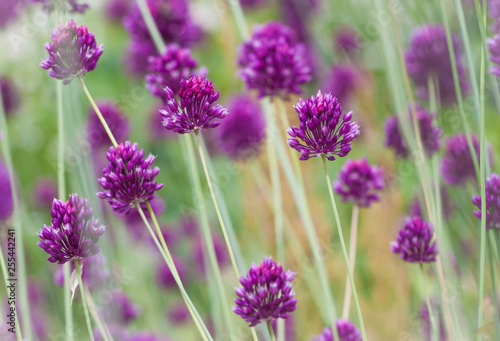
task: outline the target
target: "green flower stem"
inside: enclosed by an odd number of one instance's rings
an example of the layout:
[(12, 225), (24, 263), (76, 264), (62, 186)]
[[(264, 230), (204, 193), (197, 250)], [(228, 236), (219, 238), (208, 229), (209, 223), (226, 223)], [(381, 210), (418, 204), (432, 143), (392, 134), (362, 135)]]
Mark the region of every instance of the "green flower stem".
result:
[(79, 77), (79, 80), (84, 91), (90, 103), (97, 115), (106, 132), (110, 139), (114, 147), (117, 148), (118, 145), (113, 135), (102, 114), (100, 110), (97, 106), (93, 98), (89, 92), (82, 77)]
[(431, 324), (431, 329), (433, 337), (431, 339), (435, 340), (439, 340), (439, 333), (432, 307), (430, 300), (430, 294), (427, 287), (427, 283), (425, 278), (423, 266), (424, 265), (420, 264), (420, 274), (422, 287), (424, 294), (426, 304), (429, 316), (429, 320)]
[(149, 32), (157, 49), (160, 54), (165, 50), (166, 45), (158, 29), (154, 20), (147, 4), (145, 0), (137, 0), (138, 7), (145, 22)]
[(86, 323), (87, 328), (90, 340), (94, 341), (93, 331), (92, 328), (88, 309), (85, 292), (83, 285), (81, 274), (81, 269), (79, 264), (82, 260), (74, 260), (75, 270), (77, 274), (80, 290), (82, 302)]
[(228, 0), (229, 5), (230, 5), (233, 16), (235, 20), (239, 35), (242, 41), (244, 41), (249, 38), (247, 37), (249, 36), (246, 22), (242, 8), (241, 8), (239, 0)]
[(276, 341), (276, 339), (272, 326), (272, 322), (271, 320), (267, 320), (267, 325), (269, 332), (272, 341)]
[[(6, 291), (6, 297), (8, 297), (9, 292), (8, 294), (7, 288), (9, 285), (7, 269), (4, 257), (1, 242), (0, 245), (0, 268), (4, 279), (4, 283)], [(15, 331), (16, 337), (18, 341), (23, 341), (23, 340), (20, 327), (18, 321), (16, 321), (15, 326)], [(0, 97), (0, 102), (1, 100), (1, 95)]]
[(165, 243), (160, 229), (153, 211), (149, 209), (151, 206), (147, 203), (148, 208), (159, 237), (163, 239), (163, 247), (159, 242), (157, 237), (151, 227), (140, 205), (135, 205), (142, 219), (155, 243), (171, 272), (177, 284), (192, 318), (200, 334), (204, 341), (213, 340), (197, 311), (184, 288), (170, 253)]
[[(349, 249), (349, 264), (351, 272), (354, 273), (356, 253), (356, 249), (358, 230), (359, 206), (355, 204), (352, 211), (351, 228), (350, 234)], [(349, 283), (349, 276), (346, 276), (345, 287), (344, 301), (342, 317), (344, 319), (349, 319), (349, 315), (352, 296), (352, 288)]]
[(95, 323), (96, 323), (99, 330), (104, 340), (105, 341), (113, 341), (113, 339), (106, 325), (100, 317), (96, 308), (89, 290), (88, 291), (88, 287), (84, 286), (84, 289), (87, 300), (89, 310)]
[(340, 219), (336, 205), (331, 182), (327, 166), (326, 157), (322, 154), (322, 158), (324, 169), (326, 183), (328, 188), (333, 211), (334, 213), (337, 228), (344, 258), (346, 265), (351, 287), (352, 289), (355, 304), (361, 331), (362, 335), (363, 341), (367, 341), (366, 333), (363, 320), (358, 298), (353, 278), (348, 256), (345, 245)]

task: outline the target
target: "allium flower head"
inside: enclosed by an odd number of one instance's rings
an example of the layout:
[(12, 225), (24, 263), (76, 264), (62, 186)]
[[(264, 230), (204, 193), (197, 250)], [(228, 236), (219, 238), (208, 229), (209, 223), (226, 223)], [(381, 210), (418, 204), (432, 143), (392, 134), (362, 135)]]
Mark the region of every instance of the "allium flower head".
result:
[(252, 36), (248, 41), (244, 42), (240, 49), (238, 61), (240, 68), (240, 76), (246, 84), (249, 89), (257, 89), (259, 93), (259, 97), (270, 96), (286, 96), (291, 93), (301, 93), (300, 85), (311, 80), (311, 72), (310, 67), (306, 64), (305, 51), (304, 45), (298, 42), (293, 31), (289, 27), (277, 22), (270, 22), (263, 25), (259, 25), (254, 28)]
[[(338, 333), (340, 341), (362, 341), (362, 337), (360, 331), (355, 327), (353, 323), (347, 320), (343, 319), (336, 320), (336, 326)], [(311, 341), (335, 341), (333, 332), (331, 328), (332, 327), (328, 327), (323, 329), (322, 334), (315, 336)]]
[(71, 260), (80, 260), (89, 256), (97, 254), (100, 250), (97, 242), (104, 232), (105, 228), (97, 219), (93, 218), (93, 213), (92, 209), (89, 205), (87, 199), (78, 197), (78, 194), (70, 194), (69, 200), (64, 203), (58, 199), (54, 199), (51, 212), (52, 220), (51, 225), (44, 225), (44, 228), (37, 235), (42, 239), (37, 244), (51, 256), (47, 259), (53, 263), (63, 264)]
[[(115, 138), (119, 142), (127, 138), (130, 129), (127, 119), (120, 108), (114, 103), (107, 101), (101, 101), (96, 104), (107, 123)], [(93, 148), (108, 146), (112, 143), (109, 137), (94, 109), (90, 106), (88, 115), (87, 136), (89, 142)]]
[(333, 185), (336, 192), (342, 196), (342, 201), (345, 202), (350, 201), (361, 207), (369, 207), (373, 201), (378, 201), (379, 197), (378, 192), (385, 187), (384, 180), (383, 170), (376, 166), (371, 166), (365, 158), (358, 160), (347, 160), (346, 162), (339, 172), (339, 179), (335, 181)]
[(207, 71), (204, 67), (197, 70), (198, 64), (197, 60), (193, 58), (189, 49), (180, 47), (178, 44), (175, 43), (167, 45), (163, 54), (156, 56), (150, 56), (148, 60), (150, 72), (145, 77), (146, 83), (146, 87), (152, 95), (164, 99), (165, 95), (163, 89), (168, 86), (175, 95), (179, 92), (180, 83), (182, 79), (188, 79), (197, 76), (206, 75)]
[(7, 168), (3, 163), (0, 158), (0, 222), (9, 218), (13, 211), (13, 201), (11, 188), (11, 184), (9, 174)]
[(59, 79), (64, 80), (63, 84), (68, 84), (75, 78), (84, 76), (88, 72), (94, 70), (103, 51), (103, 44), (97, 46), (93, 32), (89, 33), (87, 27), (84, 25), (78, 27), (75, 21), (72, 19), (63, 26), (60, 24), (57, 29), (51, 31), (51, 39), (53, 43), (48, 43), (44, 46), (48, 52), (49, 56), (41, 62), (40, 66), (49, 71), (49, 76)]
[(11, 80), (7, 77), (0, 77), (0, 94), (4, 108), (5, 114), (8, 115), (12, 114), (13, 112), (17, 110), (20, 104), (19, 95), (17, 90), (15, 86)]
[[(416, 110), (420, 136), (425, 153), (429, 157), (433, 155), (440, 148), (440, 141), (441, 129), (433, 125), (434, 115), (430, 115), (426, 109), (420, 108), (417, 104)], [(385, 140), (385, 145), (393, 149), (396, 155), (401, 158), (408, 158), (409, 154), (409, 150), (407, 144), (402, 135), (399, 125), (399, 120), (397, 116), (391, 116), (386, 119), (385, 131), (386, 135)], [(408, 119), (413, 126), (412, 112), (410, 108)]]
[[(461, 185), (469, 181), (475, 182), (476, 178), (476, 174), (472, 157), (465, 134), (457, 134), (446, 139), (445, 146), (445, 150), (441, 164), (441, 172), (446, 182), (450, 185)], [(479, 162), (480, 152), (480, 144), (476, 136), (472, 135), (471, 138), (472, 145)], [(489, 158), (491, 162), (491, 154)]]
[(404, 261), (414, 263), (427, 263), (434, 262), (438, 252), (436, 242), (434, 239), (434, 229), (432, 225), (419, 217), (408, 217), (399, 233), (397, 240), (391, 243), (391, 251), (399, 255)]
[(335, 95), (338, 99), (344, 103), (350, 99), (361, 82), (362, 76), (358, 68), (352, 65), (347, 64), (343, 65), (333, 65), (332, 69), (325, 79), (323, 83), (323, 87), (324, 91), (330, 92)]
[(351, 150), (351, 143), (359, 134), (359, 125), (355, 122), (351, 122), (352, 116), (352, 112), (345, 113), (342, 117), (342, 109), (338, 99), (330, 93), (324, 95), (319, 90), (317, 95), (305, 100), (301, 99), (294, 107), (299, 116), (300, 124), (299, 128), (293, 126), (288, 129), (289, 138), (288, 143), (290, 147), (297, 150), (301, 155), (300, 160), (307, 160), (312, 157), (325, 156), (331, 161), (335, 160), (335, 155), (342, 157), (346, 156)]
[(265, 120), (261, 112), (259, 105), (254, 102), (248, 95), (238, 95), (229, 101), (228, 110), (231, 114), (222, 122), (218, 132), (222, 148), (227, 155), (234, 159), (245, 159), (256, 155), (260, 150), (261, 144), (265, 137)]
[(226, 109), (218, 104), (214, 106), (219, 97), (219, 91), (215, 92), (212, 82), (201, 76), (199, 77), (193, 77), (188, 80), (181, 80), (178, 95), (180, 103), (175, 99), (173, 91), (168, 87), (165, 88), (166, 103), (165, 110), (160, 110), (160, 113), (164, 120), (162, 124), (167, 129), (181, 134), (195, 132), (201, 129), (207, 129), (217, 127), (221, 122), (211, 122), (214, 118), (223, 119), (228, 113)]
[(254, 263), (245, 277), (240, 277), (240, 282), (242, 286), (235, 289), (238, 298), (234, 299), (236, 306), (232, 307), (234, 312), (245, 320), (250, 323), (250, 326), (254, 326), (264, 321), (280, 318), (287, 318), (296, 308), (297, 299), (293, 298), (295, 294), (292, 288), (292, 282), (296, 273), (289, 271), (284, 271), (280, 263), (278, 266), (275, 261), (270, 257), (266, 257), (259, 266)]
[[(429, 93), (428, 84), (429, 78), (434, 78), (437, 82), (437, 89), (442, 102), (451, 104), (456, 102), (456, 96), (451, 63), (448, 48), (445, 29), (439, 25), (425, 25), (415, 29), (411, 37), (409, 46), (405, 54), (405, 58), (408, 72), (416, 86), (416, 92), (419, 98), (428, 99)], [(457, 39), (452, 35), (453, 46), (455, 53), (456, 65), (462, 92), (466, 94), (469, 88), (466, 78), (466, 72), (462, 63), (461, 52)]]
[(335, 35), (334, 37), (335, 41), (335, 45), (342, 53), (346, 54), (351, 55), (356, 53), (360, 47), (360, 38), (357, 32), (353, 28), (346, 26), (341, 27), (335, 31)]
[[(500, 229), (500, 179), (497, 173), (492, 173), (490, 177), (487, 179), (486, 184), (485, 192), (486, 198), (486, 229)], [(481, 205), (482, 199), (480, 195), (476, 195), (471, 198), (473, 203), (479, 210), (472, 213), (479, 219), (481, 219)]]
[(107, 156), (109, 163), (107, 168), (103, 170), (103, 177), (97, 179), (105, 191), (97, 193), (101, 199), (107, 199), (115, 212), (121, 213), (128, 212), (134, 208), (137, 204), (143, 205), (146, 200), (151, 201), (155, 196), (155, 192), (163, 187), (163, 184), (158, 184), (154, 179), (159, 173), (160, 169), (152, 166), (156, 158), (151, 154), (145, 158), (145, 154), (143, 149), (139, 150), (137, 143), (131, 144), (130, 140), (120, 144), (116, 148), (110, 146)]

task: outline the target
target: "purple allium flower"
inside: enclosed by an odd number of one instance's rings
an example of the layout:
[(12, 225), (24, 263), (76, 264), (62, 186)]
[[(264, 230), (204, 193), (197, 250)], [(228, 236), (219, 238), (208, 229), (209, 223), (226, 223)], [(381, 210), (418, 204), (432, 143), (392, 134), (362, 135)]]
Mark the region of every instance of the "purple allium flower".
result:
[(7, 168), (3, 163), (0, 158), (0, 222), (8, 219), (11, 215), (13, 211), (13, 200), (12, 195), (11, 184), (9, 174)]
[(72, 19), (63, 26), (60, 23), (57, 29), (52, 30), (51, 35), (51, 39), (54, 43), (48, 43), (44, 46), (48, 52), (49, 56), (41, 62), (40, 66), (49, 71), (49, 76), (59, 79), (64, 80), (63, 84), (68, 84), (75, 78), (82, 77), (88, 72), (94, 70), (100, 57), (103, 52), (103, 44), (97, 46), (95, 39), (94, 34), (88, 32), (88, 28), (84, 25), (78, 27), (75, 21)]
[(189, 49), (180, 47), (177, 43), (166, 45), (165, 51), (161, 55), (155, 56), (149, 56), (148, 60), (150, 72), (145, 76), (146, 87), (152, 95), (165, 100), (165, 94), (163, 89), (168, 86), (175, 95), (180, 91), (180, 83), (182, 79), (188, 79), (192, 77), (205, 76), (207, 72), (206, 68), (201, 68), (197, 70), (198, 64), (197, 60), (193, 58)]
[(490, 73), (498, 77), (500, 77), (500, 65), (499, 67), (500, 61), (500, 34), (497, 34), (493, 37), (488, 39), (488, 46), (490, 53), (490, 58), (493, 64), (490, 69)]
[[(453, 104), (457, 102), (449, 51), (447, 42), (445, 29), (439, 25), (425, 25), (415, 29), (412, 34), (409, 47), (405, 53), (405, 57), (408, 73), (415, 84), (416, 88), (416, 93), (419, 98), (428, 99), (429, 94), (428, 83), (429, 78), (434, 77), (437, 82), (437, 90), (443, 103)], [(468, 93), (469, 87), (466, 78), (466, 72), (462, 63), (461, 52), (457, 39), (452, 35), (453, 46), (455, 53), (457, 70), (462, 92), (464, 94)]]
[(107, 303), (103, 307), (103, 311), (102, 315), (106, 321), (115, 321), (120, 324), (124, 324), (126, 325), (130, 324), (133, 320), (137, 318), (140, 312), (139, 307), (133, 303), (125, 292), (121, 290), (115, 290), (111, 292), (107, 298)]
[(17, 89), (12, 81), (7, 77), (0, 77), (0, 95), (1, 95), (5, 113), (7, 115), (14, 113), (19, 107), (20, 103), (19, 96)]
[[(120, 142), (126, 139), (129, 134), (129, 124), (127, 119), (120, 108), (115, 104), (109, 101), (102, 101), (97, 103), (97, 106), (101, 112), (102, 115), (108, 125), (116, 140)], [(93, 148), (104, 147), (111, 145), (111, 141), (108, 136), (107, 133), (95, 111), (92, 107), (89, 107), (87, 129), (87, 138)]]
[(351, 143), (359, 134), (359, 125), (355, 122), (351, 122), (352, 116), (352, 112), (348, 112), (342, 116), (342, 108), (337, 98), (330, 93), (324, 95), (319, 90), (317, 95), (305, 100), (301, 99), (294, 107), (299, 116), (300, 124), (299, 128), (293, 126), (288, 129), (289, 138), (288, 143), (290, 147), (297, 150), (301, 155), (300, 160), (307, 160), (312, 157), (325, 156), (331, 161), (335, 160), (335, 155), (342, 157), (346, 156), (351, 150)]
[(101, 199), (107, 199), (115, 212), (119, 213), (130, 212), (137, 204), (146, 207), (145, 200), (151, 201), (155, 196), (155, 192), (163, 187), (163, 184), (158, 184), (154, 179), (159, 173), (160, 169), (152, 166), (156, 158), (151, 154), (144, 159), (144, 149), (139, 150), (137, 143), (131, 144), (130, 140), (120, 144), (115, 148), (110, 146), (107, 156), (109, 163), (107, 168), (103, 170), (103, 177), (97, 179), (105, 191), (97, 193)]
[(188, 322), (190, 318), (190, 314), (188, 308), (187, 310), (186, 304), (182, 301), (178, 301), (170, 305), (167, 311), (167, 315), (169, 319), (172, 323), (177, 325), (184, 324)]
[(239, 51), (238, 63), (240, 67), (239, 74), (249, 89), (257, 89), (259, 93), (259, 98), (266, 96), (286, 96), (291, 93), (301, 93), (300, 85), (311, 80), (310, 68), (306, 63), (304, 45), (298, 42), (293, 32), (289, 27), (277, 22), (270, 22), (263, 25), (258, 25), (254, 28), (252, 36), (248, 41), (244, 42)]
[[(417, 105), (416, 110), (421, 141), (426, 155), (430, 157), (440, 148), (440, 141), (441, 129), (433, 125), (434, 115), (429, 114), (427, 110)], [(397, 116), (391, 116), (386, 119), (385, 132), (386, 133), (385, 142), (386, 146), (393, 149), (397, 157), (404, 158), (408, 158), (409, 154), (408, 146), (402, 135), (399, 124), (399, 120)], [(412, 111), (409, 108), (409, 114), (408, 119), (413, 127)]]
[(34, 187), (33, 192), (34, 192), (35, 204), (37, 207), (44, 208), (50, 207), (54, 198), (57, 196), (57, 183), (52, 178), (48, 177), (40, 177), (37, 181)]
[(0, 0), (0, 31), (13, 21), (17, 19), (20, 11), (23, 5), (22, 1), (12, 0)]
[(379, 196), (378, 192), (385, 188), (383, 170), (376, 166), (371, 166), (365, 158), (358, 160), (347, 160), (346, 162), (339, 172), (339, 179), (334, 182), (333, 186), (336, 192), (342, 196), (342, 202), (352, 202), (357, 205), (363, 207), (369, 207), (373, 201), (379, 201)]
[[(177, 288), (177, 284), (172, 273), (169, 268), (167, 264), (163, 261), (159, 263), (156, 272), (156, 279), (159, 286), (166, 289), (170, 289)], [(187, 265), (179, 258), (173, 255), (173, 261), (182, 282), (185, 283), (188, 276), (187, 269)]]
[(233, 312), (240, 316), (249, 323), (252, 327), (264, 321), (280, 318), (287, 318), (296, 308), (297, 299), (293, 298), (295, 294), (292, 282), (296, 274), (290, 271), (284, 271), (280, 263), (278, 266), (275, 261), (270, 257), (266, 257), (258, 267), (254, 262), (246, 276), (239, 279), (242, 286), (235, 289), (238, 298), (234, 299), (236, 306), (233, 307)]
[(345, 54), (350, 55), (356, 54), (360, 47), (360, 41), (361, 39), (356, 30), (348, 26), (344, 26), (339, 28), (335, 31), (335, 35), (334, 37), (335, 41), (335, 45), (341, 52)]
[[(469, 181), (476, 182), (476, 174), (471, 153), (467, 141), (466, 134), (459, 134), (448, 137), (445, 143), (445, 150), (441, 164), (441, 172), (446, 182), (450, 185), (461, 185)], [(476, 136), (471, 135), (471, 142), (479, 163), (480, 151), (480, 144)], [(492, 157), (489, 154), (489, 160), (491, 164)]]
[[(343, 319), (336, 320), (336, 326), (339, 336), (340, 341), (362, 341), (362, 337), (360, 331), (355, 327), (353, 323), (347, 320)], [(334, 341), (334, 336), (331, 327), (323, 328), (322, 334), (313, 337), (312, 341)]]
[(247, 95), (239, 95), (232, 98), (229, 103), (228, 108), (230, 115), (222, 122), (218, 132), (221, 147), (228, 156), (234, 159), (244, 159), (252, 157), (258, 154), (265, 136), (265, 120), (258, 105)]
[[(83, 259), (82, 277), (82, 281), (86, 284), (91, 291), (103, 287), (109, 280), (111, 275), (106, 265), (106, 260), (102, 253), (97, 254)], [(54, 283), (59, 286), (64, 286), (64, 276), (63, 267), (59, 266), (56, 271), (54, 275)], [(70, 264), (70, 270), (72, 271), (75, 269), (73, 261)]]
[(114, 22), (120, 22), (128, 13), (130, 9), (131, 5), (131, 1), (129, 0), (108, 0), (106, 6), (106, 12), (107, 18)]
[(330, 92), (336, 96), (338, 100), (344, 103), (350, 99), (361, 82), (362, 76), (358, 68), (353, 65), (347, 64), (341, 65), (333, 65), (331, 71), (323, 81), (323, 88), (325, 92)]
[(97, 254), (100, 250), (97, 242), (104, 232), (105, 228), (97, 219), (93, 218), (93, 213), (92, 209), (89, 205), (87, 199), (78, 197), (78, 194), (70, 194), (69, 200), (63, 203), (62, 200), (54, 199), (51, 212), (52, 220), (51, 225), (44, 225), (44, 228), (37, 235), (42, 239), (37, 244), (51, 256), (47, 260), (53, 263), (63, 264), (71, 260), (79, 260)]
[[(485, 187), (486, 203), (486, 229), (500, 229), (500, 179), (497, 173), (492, 173), (490, 177), (487, 179)], [(479, 210), (472, 213), (479, 219), (481, 219), (481, 205), (482, 199), (480, 195), (473, 195), (472, 200), (473, 203)]]
[(434, 229), (431, 223), (429, 223), (417, 216), (418, 217), (408, 217), (405, 221), (404, 225), (400, 231), (397, 240), (391, 243), (391, 251), (399, 255), (404, 261), (414, 263), (419, 263), (421, 264), (434, 262), (438, 253), (436, 242), (434, 239)]
[[(422, 325), (422, 330), (424, 334), (426, 340), (430, 341), (433, 340), (432, 333), (432, 328), (430, 316), (426, 301), (422, 303), (418, 312), (418, 317)], [(431, 298), (430, 301), (431, 309), (434, 316), (434, 320), (438, 322), (439, 332), (439, 341), (447, 341), (448, 339), (445, 328), (444, 323), (443, 317), (441, 312), (441, 308), (436, 298)]]
[(66, 11), (72, 13), (84, 13), (89, 7), (89, 5), (84, 3), (82, 5), (79, 0), (61, 0), (57, 1), (49, 0), (31, 0), (31, 2), (38, 2), (43, 4), (43, 9), (48, 12), (52, 12), (57, 8), (63, 11)]
[(221, 122), (211, 122), (214, 118), (222, 119), (228, 114), (227, 110), (219, 104), (213, 105), (219, 99), (219, 91), (215, 92), (212, 82), (202, 76), (198, 77), (193, 77), (188, 80), (181, 80), (178, 95), (180, 103), (175, 99), (173, 91), (168, 87), (165, 88), (166, 103), (165, 110), (160, 110), (160, 113), (164, 120), (162, 124), (167, 129), (181, 134), (199, 131), (201, 129), (207, 129), (217, 127)]
[[(206, 275), (205, 259), (204, 255), (204, 251), (205, 245), (203, 240), (200, 235), (195, 237), (193, 256), (193, 261), (196, 265), (199, 272), (202, 276)], [(227, 250), (224, 242), (216, 233), (212, 233), (213, 244), (217, 261), (221, 268), (229, 263), (229, 259)]]

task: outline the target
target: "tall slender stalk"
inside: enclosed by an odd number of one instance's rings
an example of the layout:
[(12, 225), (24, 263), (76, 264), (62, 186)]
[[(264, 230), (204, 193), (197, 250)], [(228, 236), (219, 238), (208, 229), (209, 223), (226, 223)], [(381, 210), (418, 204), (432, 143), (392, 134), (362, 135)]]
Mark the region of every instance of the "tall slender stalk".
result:
[(158, 29), (147, 4), (146, 0), (137, 0), (138, 7), (145, 22), (149, 32), (157, 49), (159, 53), (163, 52), (166, 46), (166, 45)]
[(102, 320), (93, 301), (90, 291), (87, 286), (84, 286), (84, 289), (87, 300), (88, 306), (90, 313), (98, 328), (104, 340), (105, 341), (114, 341), (105, 322)]
[(359, 302), (353, 278), (348, 256), (345, 245), (340, 219), (336, 205), (331, 182), (327, 166), (326, 157), (322, 154), (322, 158), (324, 169), (326, 183), (328, 188), (333, 211), (334, 213), (337, 229), (339, 236), (340, 241), (345, 263), (346, 263), (347, 271), (349, 277), (350, 283), (352, 290), (357, 313), (363, 340), (363, 341), (367, 341), (366, 333), (363, 320)]
[(80, 290), (82, 302), (86, 323), (87, 328), (90, 340), (94, 341), (93, 331), (92, 328), (88, 309), (85, 292), (83, 285), (82, 278), (81, 268), (79, 264), (82, 260), (74, 260), (75, 270), (77, 274)]
[(276, 339), (273, 329), (272, 325), (272, 321), (271, 320), (267, 320), (267, 325), (271, 339), (272, 341), (276, 341)]
[(430, 299), (430, 294), (427, 288), (427, 284), (424, 273), (423, 265), (421, 263), (420, 266), (420, 271), (421, 282), (424, 293), (425, 300), (431, 326), (431, 330), (433, 337), (434, 340), (439, 340), (439, 333), (432, 307)]
[[(355, 262), (356, 256), (356, 249), (358, 230), (359, 206), (355, 204), (352, 211), (351, 226), (349, 246), (349, 264), (351, 272), (354, 273)], [(349, 282), (349, 276), (346, 275), (344, 300), (343, 311), (342, 315), (343, 319), (348, 319), (349, 317), (350, 308), (352, 296), (352, 288)]]

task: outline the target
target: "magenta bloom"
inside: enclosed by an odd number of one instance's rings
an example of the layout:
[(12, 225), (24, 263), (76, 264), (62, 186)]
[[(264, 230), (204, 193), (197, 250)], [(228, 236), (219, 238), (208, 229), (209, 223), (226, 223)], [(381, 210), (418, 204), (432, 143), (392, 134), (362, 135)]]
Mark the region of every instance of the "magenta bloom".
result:
[[(416, 93), (419, 98), (425, 99), (429, 99), (428, 78), (435, 77), (440, 98), (443, 103), (453, 104), (457, 102), (450, 59), (450, 55), (448, 49), (445, 29), (439, 25), (425, 25), (417, 28), (413, 31), (408, 49), (405, 53), (405, 58), (408, 72), (416, 87)], [(469, 87), (466, 78), (466, 72), (462, 62), (461, 53), (457, 39), (452, 35), (453, 45), (455, 53), (456, 63), (459, 80), (463, 94), (468, 93)]]
[[(342, 319), (336, 320), (336, 326), (339, 336), (340, 341), (362, 341), (362, 337), (360, 331), (356, 328), (352, 322)], [(315, 336), (311, 341), (334, 341), (334, 337), (332, 329), (329, 327), (323, 329), (322, 334)]]
[(338, 28), (335, 32), (335, 46), (343, 53), (348, 55), (352, 55), (357, 53), (360, 47), (360, 41), (361, 39), (356, 30), (347, 26)]
[(129, 0), (109, 0), (106, 5), (106, 14), (109, 20), (115, 22), (120, 22), (128, 13), (130, 9), (131, 5), (131, 1)]
[(404, 261), (414, 263), (421, 263), (419, 264), (435, 262), (438, 252), (436, 242), (434, 239), (434, 229), (432, 225), (424, 220), (420, 217), (408, 217), (405, 221), (404, 225), (400, 231), (397, 240), (391, 243), (391, 251), (399, 255)]
[(277, 22), (270, 22), (263, 25), (258, 25), (254, 28), (252, 36), (248, 41), (244, 42), (240, 49), (238, 60), (240, 68), (239, 74), (249, 89), (257, 89), (259, 93), (259, 97), (270, 96), (286, 96), (291, 93), (301, 93), (300, 85), (307, 82), (311, 79), (310, 68), (306, 63), (305, 53), (305, 49), (304, 45), (298, 42), (293, 32), (289, 27)]
[(323, 95), (319, 90), (317, 95), (305, 100), (301, 99), (294, 107), (299, 116), (300, 124), (299, 128), (293, 126), (288, 129), (289, 138), (288, 143), (290, 147), (297, 150), (301, 155), (300, 160), (307, 160), (312, 157), (325, 156), (331, 161), (335, 160), (335, 155), (342, 157), (346, 156), (351, 150), (351, 143), (359, 134), (359, 125), (355, 122), (351, 122), (352, 116), (352, 112), (348, 112), (342, 116), (342, 108), (337, 98), (330, 93)]
[(47, 208), (51, 206), (53, 200), (57, 195), (57, 185), (56, 181), (49, 177), (40, 177), (37, 181), (35, 185), (33, 190), (35, 201), (35, 206), (42, 208)]
[(240, 282), (242, 286), (235, 289), (238, 298), (234, 299), (236, 306), (233, 307), (233, 312), (240, 316), (245, 320), (250, 323), (250, 326), (254, 326), (264, 321), (280, 318), (287, 318), (296, 308), (297, 299), (294, 298), (295, 293), (292, 288), (292, 282), (296, 274), (290, 271), (284, 271), (280, 263), (278, 266), (275, 261), (270, 257), (266, 257), (259, 266), (254, 263), (245, 277), (240, 277)]
[(344, 103), (350, 99), (361, 82), (362, 76), (360, 72), (357, 67), (347, 64), (342, 65), (333, 65), (332, 69), (325, 79), (323, 83), (323, 88), (325, 92), (330, 92), (336, 96), (338, 100)]
[(381, 190), (385, 188), (383, 170), (376, 166), (371, 166), (365, 158), (358, 160), (347, 160), (346, 162), (339, 172), (339, 179), (334, 182), (333, 186), (336, 192), (342, 196), (342, 201), (345, 202), (349, 201), (361, 207), (369, 207), (371, 203), (380, 199), (378, 193)]
[(13, 211), (13, 201), (11, 188), (11, 184), (9, 174), (7, 168), (3, 163), (0, 158), (0, 222), (8, 219), (11, 215)]
[(181, 81), (178, 96), (180, 103), (175, 99), (173, 91), (168, 87), (165, 88), (165, 95), (167, 100), (165, 110), (160, 110), (160, 113), (164, 120), (162, 124), (167, 129), (181, 134), (199, 131), (201, 129), (207, 129), (217, 127), (221, 122), (211, 122), (214, 118), (223, 119), (228, 113), (226, 109), (218, 104), (214, 106), (219, 97), (219, 91), (215, 92), (212, 82), (201, 76)]
[(160, 169), (152, 166), (156, 158), (151, 154), (144, 159), (144, 149), (139, 150), (137, 143), (131, 144), (130, 140), (120, 144), (115, 148), (110, 146), (107, 156), (109, 163), (108, 168), (103, 170), (103, 176), (97, 180), (105, 190), (96, 194), (102, 199), (107, 199), (114, 211), (119, 213), (128, 212), (134, 208), (138, 204), (145, 207), (145, 200), (151, 201), (155, 196), (155, 192), (163, 187), (163, 184), (158, 184), (154, 179), (159, 173)]
[(190, 314), (188, 308), (187, 308), (185, 303), (181, 300), (174, 303), (169, 306), (167, 311), (167, 315), (170, 321), (175, 325), (180, 325), (189, 322), (190, 318)]
[(16, 0), (0, 0), (0, 30), (4, 29), (8, 25), (19, 17), (20, 11), (23, 6), (23, 2)]
[[(110, 279), (111, 275), (108, 269), (106, 264), (106, 260), (102, 253), (97, 253), (96, 255), (90, 256), (83, 259), (82, 280), (85, 284), (91, 291), (97, 289), (102, 288)], [(64, 284), (64, 277), (63, 266), (59, 266), (54, 275), (54, 283), (57, 285), (62, 287)], [(75, 268), (73, 261), (70, 264), (70, 269), (72, 272)]]
[(53, 263), (63, 264), (71, 260), (80, 260), (89, 256), (97, 254), (100, 250), (97, 242), (104, 232), (105, 228), (97, 219), (93, 218), (93, 213), (92, 209), (85, 198), (79, 198), (77, 194), (70, 194), (69, 200), (64, 203), (58, 199), (54, 199), (51, 212), (52, 220), (51, 225), (44, 225), (44, 228), (38, 234), (41, 240), (37, 244), (51, 256), (47, 259)]
[[(434, 115), (430, 115), (426, 109), (422, 108), (417, 105), (416, 108), (420, 136), (425, 153), (429, 157), (439, 150), (440, 142), (441, 129), (433, 125)], [(399, 125), (399, 120), (397, 116), (391, 116), (386, 119), (385, 131), (386, 135), (385, 142), (386, 146), (393, 149), (397, 157), (404, 158), (402, 159), (408, 158), (409, 154), (408, 146), (401, 133)], [(411, 109), (410, 108), (408, 119), (413, 127), (413, 122)]]
[(54, 43), (48, 43), (44, 46), (48, 52), (49, 56), (41, 62), (40, 66), (49, 71), (49, 76), (59, 79), (64, 80), (63, 84), (68, 84), (75, 78), (84, 76), (88, 72), (94, 70), (103, 51), (103, 44), (97, 46), (93, 32), (89, 33), (87, 27), (83, 25), (78, 27), (75, 21), (72, 19), (63, 26), (60, 24), (57, 29), (51, 31), (51, 39)]
[[(486, 196), (486, 229), (500, 229), (500, 179), (497, 173), (492, 173), (490, 177), (487, 179), (486, 184), (485, 192)], [(480, 195), (476, 195), (472, 197), (473, 204), (480, 210), (474, 211), (473, 214), (479, 219), (481, 219), (481, 207), (482, 199)]]
[(169, 87), (175, 95), (180, 91), (180, 83), (182, 79), (188, 79), (192, 77), (205, 76), (208, 71), (204, 68), (197, 69), (198, 65), (197, 60), (193, 58), (189, 49), (180, 47), (178, 44), (173, 43), (166, 46), (164, 53), (157, 56), (150, 56), (148, 59), (150, 72), (145, 77), (146, 83), (146, 87), (152, 95), (165, 100), (165, 94), (163, 90), (165, 87)]
[[(97, 103), (97, 106), (117, 141), (120, 142), (127, 138), (129, 134), (129, 124), (127, 118), (119, 107), (114, 103), (107, 101), (102, 101)], [(94, 109), (91, 106), (88, 113), (87, 134), (88, 140), (93, 148), (96, 148), (110, 145), (111, 141), (108, 136)]]
[(0, 95), (2, 98), (5, 114), (9, 115), (15, 112), (19, 108), (20, 104), (19, 94), (13, 82), (7, 77), (0, 77)]
[(252, 157), (258, 154), (261, 148), (261, 145), (265, 137), (265, 120), (261, 112), (260, 106), (256, 103), (247, 95), (242, 94), (234, 97), (229, 101), (228, 110), (230, 114), (222, 123), (218, 131), (222, 148), (227, 155), (234, 159), (244, 159)]

